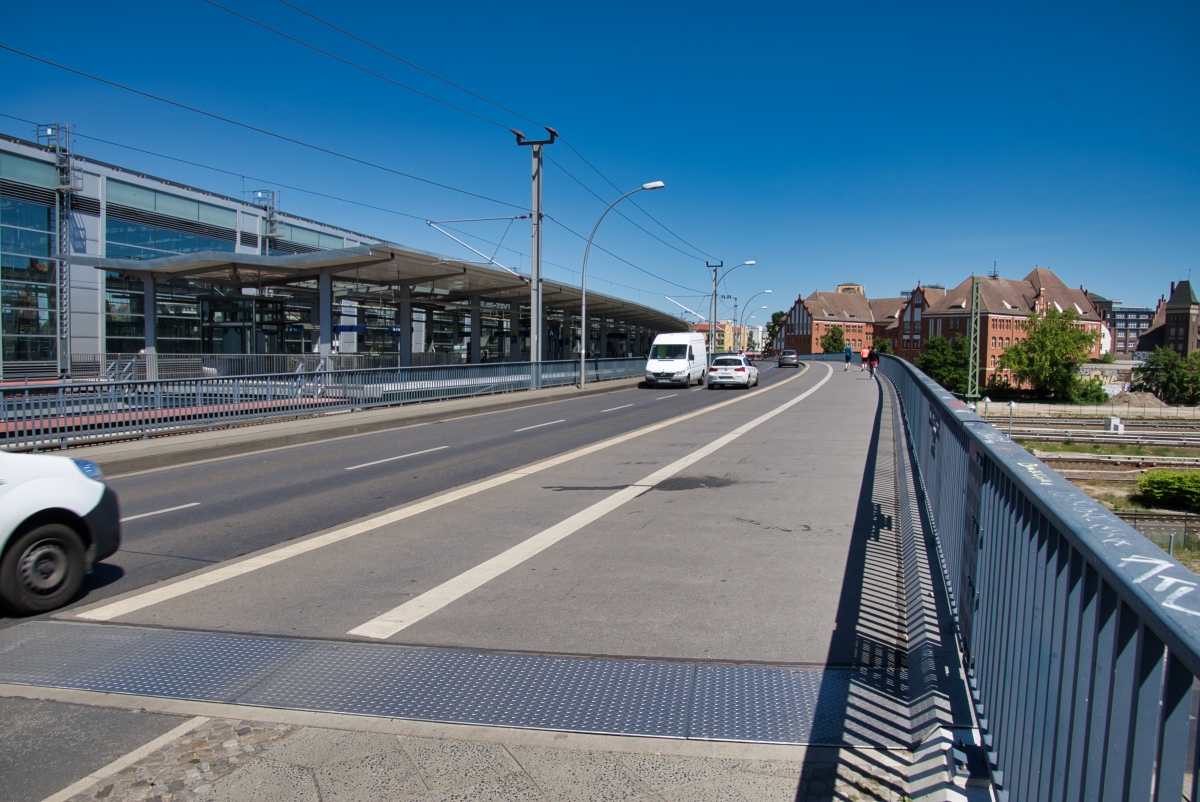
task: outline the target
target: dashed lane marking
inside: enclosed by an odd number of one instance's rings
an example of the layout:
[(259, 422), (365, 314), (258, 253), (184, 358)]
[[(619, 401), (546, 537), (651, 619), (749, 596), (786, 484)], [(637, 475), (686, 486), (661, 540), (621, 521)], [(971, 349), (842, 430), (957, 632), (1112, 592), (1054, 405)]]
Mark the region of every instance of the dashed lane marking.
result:
[(677, 396), (679, 394), (677, 393), (673, 393), (675, 394), (671, 394), (664, 396), (656, 398), (655, 400), (662, 400)]
[(345, 468), (348, 471), (385, 463), (442, 450), (448, 448), (448, 445), (429, 449), (379, 460)]
[(559, 419), (561, 420), (552, 421), (522, 428), (513, 431), (515, 433), (521, 432), (556, 424), (561, 423), (566, 421), (566, 419)]
[(600, 411), (602, 412), (607, 412), (614, 411), (634, 406), (633, 404), (628, 404), (620, 406), (611, 408)]
[(200, 502), (194, 502), (173, 507), (126, 517), (120, 519), (121, 523), (143, 518), (167, 513), (200, 505)]

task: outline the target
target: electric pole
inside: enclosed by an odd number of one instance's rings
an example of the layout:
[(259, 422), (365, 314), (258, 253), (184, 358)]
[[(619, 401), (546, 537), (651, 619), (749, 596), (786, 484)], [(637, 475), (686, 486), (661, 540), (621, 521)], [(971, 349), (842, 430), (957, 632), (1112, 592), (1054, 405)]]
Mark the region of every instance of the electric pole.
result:
[(532, 163), (531, 244), (530, 281), (530, 360), (533, 364), (532, 381), (535, 388), (540, 386), (540, 366), (543, 348), (542, 337), (543, 292), (542, 281), (542, 230), (543, 146), (554, 143), (558, 133), (553, 129), (546, 128), (550, 138), (539, 140), (529, 140), (517, 129), (509, 129), (516, 137), (518, 146), (531, 146)]
[(712, 270), (712, 292), (710, 309), (709, 330), (709, 341), (708, 354), (710, 362), (715, 350), (716, 339), (715, 339), (717, 311), (718, 285), (718, 271), (723, 265), (723, 261), (719, 261), (715, 263), (710, 263), (706, 261), (706, 265)]
[(972, 276), (971, 302), (968, 335), (968, 347), (969, 353), (968, 364), (967, 387), (965, 397), (968, 402), (977, 400), (980, 396), (979, 392), (980, 332), (981, 280), (979, 276)]

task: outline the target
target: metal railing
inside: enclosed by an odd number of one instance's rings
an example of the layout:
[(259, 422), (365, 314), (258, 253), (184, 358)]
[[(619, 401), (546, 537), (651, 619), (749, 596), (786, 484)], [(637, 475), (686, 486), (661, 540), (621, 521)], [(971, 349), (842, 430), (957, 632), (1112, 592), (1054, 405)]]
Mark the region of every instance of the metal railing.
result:
[[(578, 383), (579, 361), (567, 360), (532, 364), (527, 362), (350, 370), (328, 370), (228, 377), (79, 382), (0, 387), (0, 449), (52, 449), (111, 439), (204, 429), (218, 426), (341, 411), (568, 385)], [(645, 360), (640, 359), (588, 360), (588, 382), (644, 375)]]
[(982, 734), (1000, 797), (1015, 800), (1196, 800), (1196, 739), (1189, 720), (1200, 655), (1200, 578), (1004, 435), (911, 365), (895, 357), (883, 357), (881, 371), (897, 389), (937, 545)]
[[(197, 378), (217, 376), (249, 376), (323, 370), (356, 370), (394, 368), (399, 367), (399, 354), (254, 354), (145, 354), (106, 353), (102, 354), (73, 354), (71, 358), (71, 378), (76, 379), (131, 380)], [(466, 364), (466, 355), (458, 352), (420, 352), (411, 355), (410, 366), (420, 366)]]

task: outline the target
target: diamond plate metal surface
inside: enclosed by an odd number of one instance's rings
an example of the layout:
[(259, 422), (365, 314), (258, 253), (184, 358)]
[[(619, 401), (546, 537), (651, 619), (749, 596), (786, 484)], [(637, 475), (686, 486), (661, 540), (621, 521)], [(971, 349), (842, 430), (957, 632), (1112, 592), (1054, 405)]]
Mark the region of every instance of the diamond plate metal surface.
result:
[(853, 671), (692, 665), (651, 661), (573, 658), (187, 632), (116, 626), (37, 621), (0, 631), (0, 681), (161, 697), (481, 725), (661, 737), (807, 744), (858, 745), (881, 740), (862, 736), (886, 729), (868, 726), (872, 707), (853, 687)]

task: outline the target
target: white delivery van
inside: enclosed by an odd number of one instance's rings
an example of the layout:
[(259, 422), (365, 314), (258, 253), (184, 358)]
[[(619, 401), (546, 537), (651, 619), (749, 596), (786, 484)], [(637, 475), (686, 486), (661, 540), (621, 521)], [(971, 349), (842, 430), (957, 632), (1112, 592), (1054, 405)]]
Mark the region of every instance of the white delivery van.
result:
[(677, 332), (657, 335), (651, 347), (645, 371), (645, 382), (652, 386), (659, 384), (680, 384), (688, 388), (692, 383), (704, 384), (707, 374), (707, 354), (703, 336), (695, 332)]

